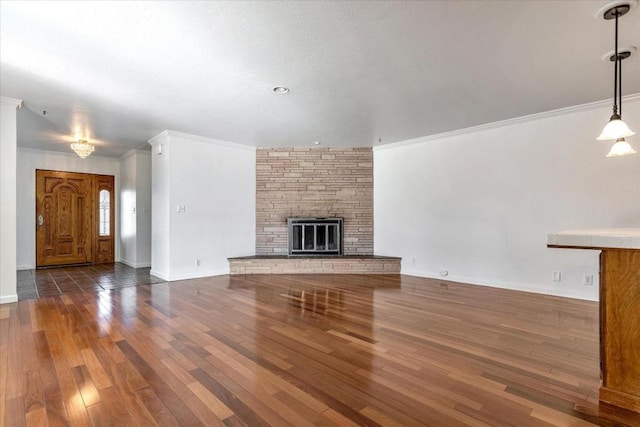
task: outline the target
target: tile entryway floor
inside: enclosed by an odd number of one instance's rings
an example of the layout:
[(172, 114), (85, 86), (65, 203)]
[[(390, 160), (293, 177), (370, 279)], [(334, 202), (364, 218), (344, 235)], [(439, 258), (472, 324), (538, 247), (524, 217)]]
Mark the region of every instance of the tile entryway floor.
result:
[(51, 268), (34, 270), (21, 270), (17, 272), (17, 288), (18, 300), (34, 299), (58, 295), (71, 292), (92, 292), (134, 286), (161, 283), (165, 281), (150, 274), (150, 268), (135, 268), (119, 263), (105, 264), (85, 266)]

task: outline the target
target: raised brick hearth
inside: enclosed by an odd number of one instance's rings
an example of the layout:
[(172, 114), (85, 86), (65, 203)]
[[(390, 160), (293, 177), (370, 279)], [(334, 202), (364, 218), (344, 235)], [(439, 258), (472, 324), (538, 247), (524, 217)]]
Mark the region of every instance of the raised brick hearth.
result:
[(229, 258), (230, 275), (247, 274), (400, 274), (401, 258), (394, 257), (372, 256), (307, 257), (266, 256), (246, 256), (248, 257)]

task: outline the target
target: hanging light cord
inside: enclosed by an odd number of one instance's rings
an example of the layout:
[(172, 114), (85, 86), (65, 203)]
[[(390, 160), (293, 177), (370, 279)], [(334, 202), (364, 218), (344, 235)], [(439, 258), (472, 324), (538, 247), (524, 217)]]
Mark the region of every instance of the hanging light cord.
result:
[(615, 28), (616, 36), (616, 44), (615, 48), (616, 52), (616, 58), (619, 63), (618, 66), (618, 92), (619, 96), (618, 109), (618, 113), (621, 118), (622, 116), (622, 87), (621, 89), (622, 83), (622, 58), (618, 56), (618, 23), (619, 13), (616, 13), (616, 25), (615, 23), (616, 29)]
[(618, 86), (618, 63), (619, 59), (618, 54), (618, 22), (619, 14), (617, 9), (614, 11), (615, 15), (615, 36), (614, 65), (614, 96), (613, 113), (614, 115), (618, 114), (618, 110), (617, 101), (619, 95)]

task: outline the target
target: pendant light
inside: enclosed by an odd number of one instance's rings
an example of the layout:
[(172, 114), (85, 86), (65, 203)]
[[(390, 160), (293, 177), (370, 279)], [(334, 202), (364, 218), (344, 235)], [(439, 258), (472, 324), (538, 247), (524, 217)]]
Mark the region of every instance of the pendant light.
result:
[(628, 3), (614, 2), (617, 4), (605, 11), (603, 17), (607, 20), (615, 19), (615, 47), (614, 54), (610, 57), (610, 61), (614, 63), (614, 95), (613, 114), (597, 140), (616, 140), (616, 150), (612, 149), (608, 156), (616, 156), (635, 153), (624, 138), (635, 134), (622, 119), (622, 61), (631, 55), (631, 51), (626, 51), (618, 52), (618, 18), (628, 13), (631, 7)]
[[(616, 157), (634, 154), (637, 153), (625, 139), (625, 137), (618, 137), (606, 157)], [(618, 60), (619, 64), (617, 68), (618, 76), (618, 89), (619, 115), (621, 118), (622, 112), (622, 96), (621, 92), (622, 72), (622, 60), (627, 58), (631, 55), (631, 51), (623, 51), (618, 53)], [(626, 126), (627, 136), (635, 134)], [(620, 120), (613, 121), (621, 123), (625, 126), (627, 125), (620, 119)], [(620, 134), (624, 134), (626, 132), (620, 132)]]
[(619, 138), (616, 142), (612, 147), (610, 151), (605, 157), (615, 157), (628, 155), (637, 153), (627, 141), (623, 138)]

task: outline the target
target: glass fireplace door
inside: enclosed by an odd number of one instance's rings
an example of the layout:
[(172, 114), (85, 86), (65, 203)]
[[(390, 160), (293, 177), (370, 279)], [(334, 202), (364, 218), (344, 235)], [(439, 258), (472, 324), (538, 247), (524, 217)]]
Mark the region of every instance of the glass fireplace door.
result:
[(341, 255), (342, 218), (288, 218), (289, 255)]

